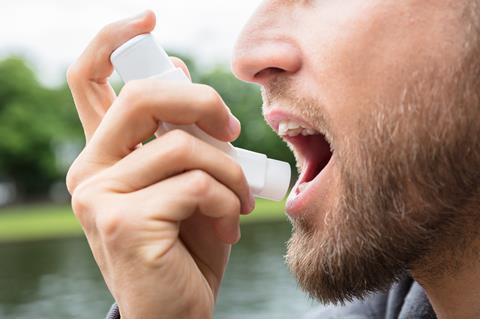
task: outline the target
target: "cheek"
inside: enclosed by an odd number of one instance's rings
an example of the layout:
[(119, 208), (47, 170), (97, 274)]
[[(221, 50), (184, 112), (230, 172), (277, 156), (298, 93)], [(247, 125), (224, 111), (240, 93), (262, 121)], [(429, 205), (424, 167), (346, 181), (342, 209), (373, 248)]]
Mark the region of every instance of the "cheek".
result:
[[(445, 27), (445, 20), (450, 21), (455, 19), (431, 4), (419, 5), (419, 1), (359, 0), (346, 0), (341, 3), (334, 1), (330, 4), (323, 4), (312, 10), (302, 24), (306, 28), (299, 28), (298, 37), (304, 50), (304, 67), (302, 71), (302, 83), (307, 92), (314, 92), (315, 96), (322, 104), (331, 119), (335, 131), (347, 136), (355, 133), (356, 119), (363, 114), (374, 111), (378, 102), (396, 104), (405, 85), (413, 75), (426, 69), (449, 63), (455, 56), (459, 49), (454, 47), (460, 43), (448, 35), (455, 34), (453, 26)], [(317, 26), (312, 33), (312, 25)]]

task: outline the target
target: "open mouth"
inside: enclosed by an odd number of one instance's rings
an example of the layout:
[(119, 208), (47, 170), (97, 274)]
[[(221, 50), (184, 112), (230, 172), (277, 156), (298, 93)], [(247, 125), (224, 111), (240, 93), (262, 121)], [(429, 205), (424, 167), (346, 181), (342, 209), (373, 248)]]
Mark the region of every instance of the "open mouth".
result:
[(297, 158), (301, 175), (300, 176), (295, 189), (296, 194), (301, 193), (322, 171), (327, 165), (332, 157), (333, 153), (329, 143), (323, 134), (302, 124), (292, 121), (280, 121), (278, 127), (278, 134), (290, 144)]

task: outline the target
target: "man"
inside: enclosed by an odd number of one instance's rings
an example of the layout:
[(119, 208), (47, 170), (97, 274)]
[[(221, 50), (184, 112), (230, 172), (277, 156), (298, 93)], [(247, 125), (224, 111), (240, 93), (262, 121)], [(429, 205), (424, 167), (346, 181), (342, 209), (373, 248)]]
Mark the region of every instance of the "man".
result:
[[(302, 288), (319, 301), (338, 305), (333, 311), (313, 314), (313, 318), (480, 318), (480, 307), (476, 301), (480, 293), (480, 232), (480, 38), (479, 1), (470, 0), (386, 0), (304, 1), (264, 1), (239, 37), (232, 68), (239, 78), (262, 86), (265, 116), (270, 125), (289, 143), (297, 158), (301, 175), (288, 200), (287, 211), (294, 227), (286, 260)], [(85, 132), (88, 145), (70, 169), (67, 184), (73, 196), (73, 209), (83, 226), (98, 265), (118, 305), (110, 315), (125, 318), (211, 318), (231, 244), (239, 239), (238, 215), (252, 211), (254, 204), (239, 165), (216, 149), (180, 131), (173, 131), (142, 147), (140, 143), (155, 131), (158, 121), (197, 125), (213, 136), (229, 142), (238, 136), (240, 127), (215, 91), (206, 86), (163, 82), (152, 78), (127, 84), (117, 98), (106, 80), (113, 70), (108, 58), (114, 49), (133, 36), (153, 30), (155, 16), (148, 11), (141, 16), (109, 25), (97, 36), (68, 73), (68, 79)]]

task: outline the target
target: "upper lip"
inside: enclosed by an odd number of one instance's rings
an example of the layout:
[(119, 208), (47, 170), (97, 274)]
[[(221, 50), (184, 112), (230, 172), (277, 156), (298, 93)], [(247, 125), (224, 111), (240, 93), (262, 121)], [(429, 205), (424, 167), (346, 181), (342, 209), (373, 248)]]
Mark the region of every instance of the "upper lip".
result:
[(312, 128), (318, 130), (313, 125), (300, 116), (290, 111), (288, 111), (282, 108), (273, 108), (263, 114), (267, 122), (278, 135), (280, 121), (281, 122), (286, 120), (295, 122), (306, 128)]

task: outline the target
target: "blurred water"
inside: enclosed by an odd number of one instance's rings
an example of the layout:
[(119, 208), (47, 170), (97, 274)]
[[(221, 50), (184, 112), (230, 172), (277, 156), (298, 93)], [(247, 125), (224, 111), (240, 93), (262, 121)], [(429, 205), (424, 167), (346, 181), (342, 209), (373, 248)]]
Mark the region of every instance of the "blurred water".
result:
[[(0, 245), (0, 318), (103, 318), (113, 300), (107, 290), (90, 253), (88, 245), (83, 238)], [(295, 282), (283, 263), (284, 247), (291, 230), (287, 223), (266, 223), (245, 225), (242, 229), (242, 241), (233, 249), (230, 265), (225, 278), (217, 305), (216, 318), (234, 319), (285, 318), (299, 317), (311, 308), (311, 304), (297, 288)]]

